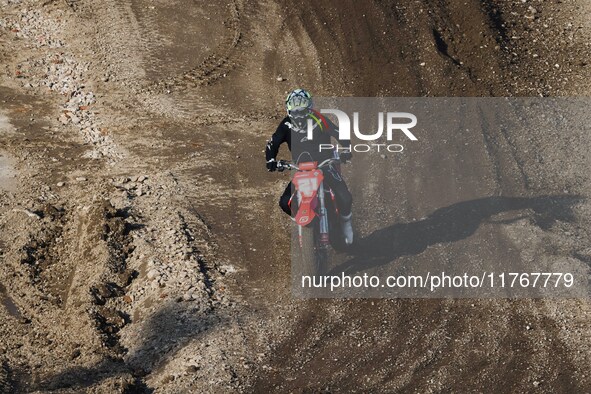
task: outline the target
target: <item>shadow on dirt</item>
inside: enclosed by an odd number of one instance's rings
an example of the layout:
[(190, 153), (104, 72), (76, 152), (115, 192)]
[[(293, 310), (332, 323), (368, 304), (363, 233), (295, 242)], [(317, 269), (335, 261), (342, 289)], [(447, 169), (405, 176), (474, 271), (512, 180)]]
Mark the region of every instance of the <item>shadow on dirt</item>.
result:
[[(583, 199), (578, 196), (541, 196), (532, 198), (518, 197), (489, 197), (457, 203), (437, 210), (424, 219), (409, 223), (398, 223), (376, 231), (358, 241), (349, 252), (350, 258), (333, 269), (329, 274), (352, 274), (389, 263), (402, 256), (421, 254), (427, 247), (440, 243), (449, 243), (458, 241), (469, 237), (484, 223), (506, 224), (529, 217), (535, 225), (545, 230), (549, 229), (556, 220), (571, 222), (576, 219), (571, 207)], [(522, 211), (514, 217), (504, 220), (495, 220), (491, 218), (498, 214), (511, 211)]]
[[(195, 313), (185, 307), (185, 303), (172, 303), (162, 308), (144, 324), (140, 337), (144, 339), (144, 343), (138, 348), (125, 356), (125, 360), (107, 357), (101, 362), (92, 367), (73, 367), (38, 384), (39, 388), (46, 390), (70, 389), (83, 390), (98, 384), (106, 384), (112, 388), (125, 393), (150, 393), (154, 391), (144, 383), (144, 377), (170, 360), (185, 345), (191, 341), (207, 335), (210, 330), (225, 325), (228, 320), (213, 313)], [(105, 381), (116, 378), (109, 383)], [(100, 387), (105, 390), (109, 387)]]

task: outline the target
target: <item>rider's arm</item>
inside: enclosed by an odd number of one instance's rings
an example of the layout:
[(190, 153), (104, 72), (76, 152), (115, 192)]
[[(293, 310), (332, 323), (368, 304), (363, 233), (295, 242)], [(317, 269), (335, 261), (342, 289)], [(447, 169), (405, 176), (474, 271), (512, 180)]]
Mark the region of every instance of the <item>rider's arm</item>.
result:
[(266, 161), (277, 159), (276, 158), (281, 144), (287, 141), (287, 136), (290, 130), (284, 125), (283, 121), (278, 127), (273, 135), (272, 135), (271, 139), (267, 141), (266, 150), (265, 149)]
[(328, 131), (331, 136), (332, 137), (338, 141), (340, 145), (346, 148), (350, 147), (352, 141), (348, 140), (340, 139), (339, 136), (338, 127), (329, 119), (325, 117), (325, 119), (329, 126)]

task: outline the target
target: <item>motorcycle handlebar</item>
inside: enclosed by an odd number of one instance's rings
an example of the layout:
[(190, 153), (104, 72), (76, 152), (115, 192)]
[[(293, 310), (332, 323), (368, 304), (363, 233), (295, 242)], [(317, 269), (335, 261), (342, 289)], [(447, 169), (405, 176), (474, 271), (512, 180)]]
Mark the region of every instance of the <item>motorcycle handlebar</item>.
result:
[[(291, 170), (299, 170), (298, 166), (288, 161), (284, 160), (279, 160), (277, 166), (278, 171), (282, 171), (286, 169)], [(333, 162), (340, 162), (340, 160), (338, 159), (333, 158), (329, 158), (320, 163), (317, 167), (317, 168), (321, 168), (326, 166), (332, 163)]]

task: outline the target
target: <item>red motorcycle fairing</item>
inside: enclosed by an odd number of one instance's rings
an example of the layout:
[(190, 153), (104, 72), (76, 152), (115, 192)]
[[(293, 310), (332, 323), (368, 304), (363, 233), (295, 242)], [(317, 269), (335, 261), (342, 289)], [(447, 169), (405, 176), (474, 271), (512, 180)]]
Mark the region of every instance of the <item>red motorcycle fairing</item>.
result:
[(318, 202), (317, 193), (319, 188), (324, 178), (322, 171), (317, 168), (317, 162), (307, 162), (299, 164), (299, 171), (295, 174), (292, 182), (302, 198), (299, 202), (298, 211), (295, 218), (296, 223), (301, 226), (305, 226), (311, 223), (316, 215), (315, 208), (316, 210)]

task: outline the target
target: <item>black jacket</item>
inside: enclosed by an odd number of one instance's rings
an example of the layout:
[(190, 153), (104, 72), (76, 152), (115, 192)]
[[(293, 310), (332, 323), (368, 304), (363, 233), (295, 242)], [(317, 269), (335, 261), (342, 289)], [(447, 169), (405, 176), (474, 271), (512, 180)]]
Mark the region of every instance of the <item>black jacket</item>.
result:
[(291, 122), (289, 117), (285, 117), (279, 125), (266, 146), (266, 160), (276, 159), (281, 144), (286, 143), (292, 154), (292, 159), (294, 162), (307, 161), (322, 161), (326, 159), (334, 157), (333, 150), (325, 147), (320, 151), (320, 144), (331, 144), (336, 147), (336, 143), (332, 142), (331, 137), (337, 140), (342, 147), (350, 147), (350, 140), (339, 140), (338, 129), (334, 123), (314, 110), (313, 112), (314, 118), (318, 120), (314, 122), (313, 135), (312, 141), (307, 139), (307, 130), (297, 130)]

